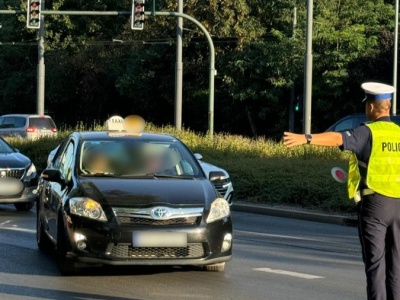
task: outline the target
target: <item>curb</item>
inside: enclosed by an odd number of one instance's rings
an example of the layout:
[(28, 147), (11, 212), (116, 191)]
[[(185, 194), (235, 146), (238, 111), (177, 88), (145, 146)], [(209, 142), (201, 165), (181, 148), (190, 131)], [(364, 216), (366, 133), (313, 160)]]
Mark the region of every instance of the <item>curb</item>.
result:
[(288, 218), (303, 220), (324, 223), (340, 225), (355, 227), (357, 227), (357, 217), (352, 216), (334, 215), (304, 211), (293, 209), (278, 208), (259, 205), (237, 203), (233, 203), (231, 207), (233, 211), (265, 215)]

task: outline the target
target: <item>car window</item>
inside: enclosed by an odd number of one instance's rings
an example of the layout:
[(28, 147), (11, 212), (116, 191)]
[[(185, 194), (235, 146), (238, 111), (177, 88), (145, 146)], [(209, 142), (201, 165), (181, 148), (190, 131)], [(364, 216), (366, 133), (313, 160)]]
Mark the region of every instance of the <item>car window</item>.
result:
[(358, 127), (362, 124), (366, 122), (367, 122), (367, 117), (364, 115), (360, 115), (355, 118), (354, 128)]
[(29, 126), (32, 127), (43, 129), (49, 129), (54, 128), (56, 127), (52, 119), (51, 118), (35, 117), (30, 117), (29, 120)]
[(57, 147), (56, 153), (53, 158), (52, 161), (52, 168), (59, 169), (61, 168), (61, 164), (62, 162), (63, 156), (67, 147), (71, 142), (71, 140), (69, 139), (65, 139), (61, 144), (59, 147)]
[(398, 125), (400, 125), (400, 116), (396, 115), (397, 116), (391, 116), (391, 120)]
[(80, 169), (82, 174), (90, 175), (101, 173), (108, 173), (120, 176), (131, 176), (151, 174), (182, 176), (192, 176), (196, 177), (203, 176), (202, 172), (189, 150), (179, 141), (164, 142), (156, 141), (143, 141), (122, 140), (118, 141), (85, 141), (81, 147), (80, 160)]
[(67, 145), (66, 149), (61, 156), (59, 167), (59, 169), (65, 180), (68, 181), (71, 179), (73, 165), (74, 159), (74, 145), (72, 141)]
[(0, 139), (0, 153), (4, 153), (4, 154), (8, 153), (12, 153), (15, 152), (14, 148), (11, 147), (6, 141), (1, 138)]
[(353, 128), (353, 118), (347, 118), (337, 124), (336, 125), (333, 129), (333, 131), (343, 131), (348, 130)]
[(23, 117), (4, 117), (0, 126), (0, 128), (23, 128), (26, 124), (26, 119)]

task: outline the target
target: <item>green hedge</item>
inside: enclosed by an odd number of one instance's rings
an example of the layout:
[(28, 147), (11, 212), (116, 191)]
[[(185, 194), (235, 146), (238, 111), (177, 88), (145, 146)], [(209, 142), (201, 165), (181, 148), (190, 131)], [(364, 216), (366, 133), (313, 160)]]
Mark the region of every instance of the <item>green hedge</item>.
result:
[[(265, 203), (273, 205), (293, 205), (301, 207), (336, 212), (350, 211), (354, 206), (354, 202), (347, 200), (346, 184), (340, 184), (333, 180), (330, 173), (331, 168), (335, 166), (347, 167), (348, 154), (342, 152), (336, 148), (317, 147), (308, 145), (287, 149), (283, 144), (260, 138), (253, 139), (221, 133), (215, 135), (212, 141), (207, 135), (199, 134), (189, 130), (176, 131), (171, 127), (158, 127), (148, 124), (146, 129), (147, 131), (173, 134), (180, 138), (193, 152), (202, 154), (206, 161), (226, 169), (231, 176), (235, 191), (235, 199), (245, 201), (257, 203)], [(72, 129), (60, 132), (58, 138), (43, 138), (33, 141), (29, 141), (18, 139), (8, 139), (11, 144), (32, 159), (39, 170), (45, 168), (48, 155)]]

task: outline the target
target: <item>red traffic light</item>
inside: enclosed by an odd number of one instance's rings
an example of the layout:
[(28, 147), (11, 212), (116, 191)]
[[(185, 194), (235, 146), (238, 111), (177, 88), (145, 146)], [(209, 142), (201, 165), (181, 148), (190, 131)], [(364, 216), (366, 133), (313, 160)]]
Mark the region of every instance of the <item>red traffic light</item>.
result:
[(40, 28), (40, 1), (34, 0), (28, 0), (27, 17), (27, 28), (38, 29)]
[(145, 0), (133, 0), (132, 5), (131, 25), (131, 28), (137, 30), (142, 30), (144, 26), (144, 21), (145, 9), (144, 4), (145, 6)]

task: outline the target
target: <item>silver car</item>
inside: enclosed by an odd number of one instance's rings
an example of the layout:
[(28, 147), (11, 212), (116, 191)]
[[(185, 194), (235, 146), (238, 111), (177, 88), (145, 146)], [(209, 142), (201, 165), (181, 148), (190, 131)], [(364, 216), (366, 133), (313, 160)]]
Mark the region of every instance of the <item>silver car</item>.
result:
[(18, 137), (30, 139), (36, 139), (43, 136), (53, 136), (57, 135), (57, 129), (55, 124), (51, 117), (47, 115), (21, 114), (9, 114), (0, 116), (0, 136), (5, 137)]

